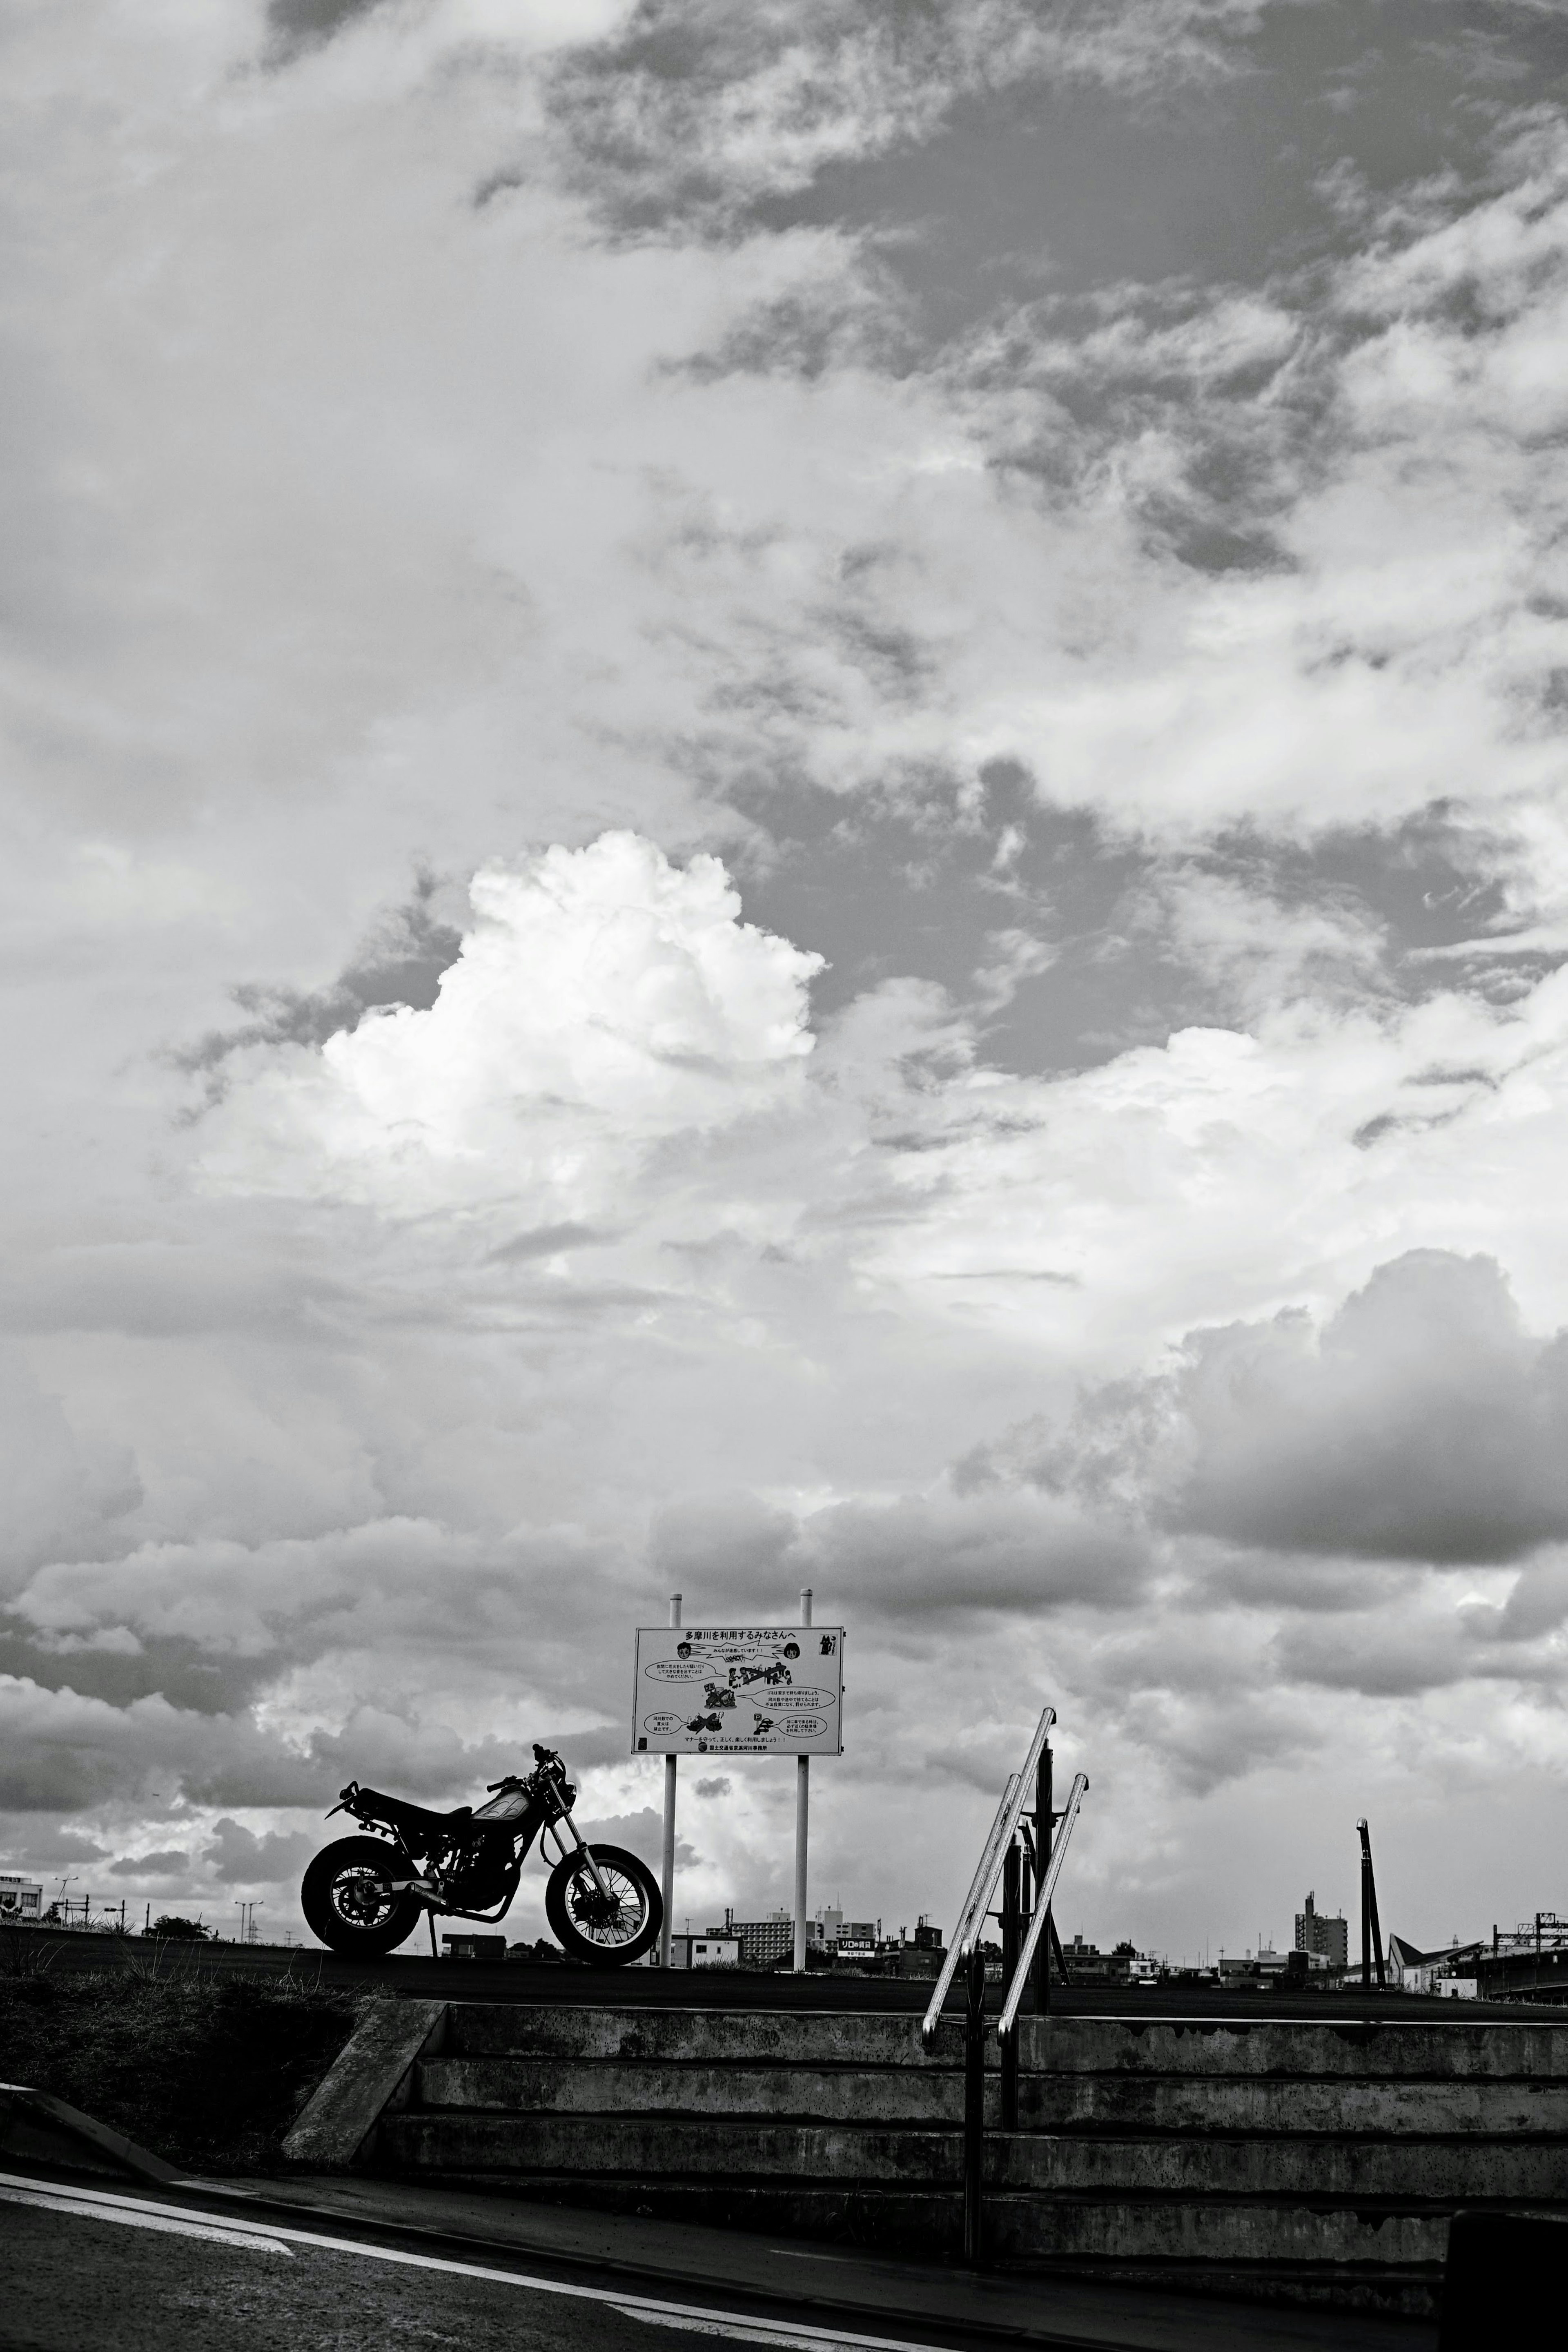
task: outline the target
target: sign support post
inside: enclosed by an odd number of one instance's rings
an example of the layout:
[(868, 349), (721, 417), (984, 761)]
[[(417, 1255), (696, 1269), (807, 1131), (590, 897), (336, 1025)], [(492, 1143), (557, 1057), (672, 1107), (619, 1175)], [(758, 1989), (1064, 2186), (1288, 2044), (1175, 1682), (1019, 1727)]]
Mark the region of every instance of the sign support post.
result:
[[(670, 1968), (675, 1847), (676, 1793), (678, 1758), (674, 1752), (665, 1756), (661, 1891), (664, 1914), (659, 1947), (659, 1966), (666, 1969)], [(669, 1598), (669, 1623), (673, 1628), (681, 1625), (682, 1596), (678, 1592)]]
[[(797, 1807), (795, 1863), (793, 1973), (805, 1973), (807, 1965), (808, 1836), (809, 1825), (810, 1756), (802, 1751), (797, 1757)], [(800, 1591), (800, 1622), (803, 1627), (812, 1624), (812, 1589), (808, 1587)]]
[(844, 1627), (814, 1625), (811, 1589), (801, 1590), (800, 1620), (781, 1625), (686, 1623), (680, 1594), (670, 1596), (668, 1625), (637, 1627), (632, 1677), (632, 1753), (664, 1755), (665, 1759), (662, 1885), (664, 1916), (659, 1952), (665, 1966), (671, 1958), (674, 1887), (677, 1759), (682, 1755), (712, 1758), (793, 1755), (797, 1758), (794, 1906), (774, 1915), (790, 1925), (780, 1954), (776, 1927), (766, 1938), (770, 1951), (803, 1974), (809, 1958), (808, 1859), (810, 1754), (842, 1754), (841, 1710)]

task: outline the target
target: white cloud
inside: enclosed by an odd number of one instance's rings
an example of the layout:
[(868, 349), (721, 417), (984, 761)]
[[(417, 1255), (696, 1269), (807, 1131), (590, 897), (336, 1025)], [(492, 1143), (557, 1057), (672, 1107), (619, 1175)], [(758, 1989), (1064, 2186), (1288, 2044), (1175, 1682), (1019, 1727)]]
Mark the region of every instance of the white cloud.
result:
[(475, 919), (428, 1012), (405, 1008), (367, 1017), (321, 1048), (258, 1049), (249, 1078), (217, 1112), (204, 1159), (209, 1181), (235, 1189), (329, 1192), (406, 1213), (498, 1201), (536, 1231), (617, 1217), (627, 1183), (659, 1144), (789, 1108), (812, 1041), (805, 1027), (805, 986), (821, 961), (739, 922), (739, 902), (717, 860), (702, 856), (677, 870), (646, 840), (609, 834), (578, 854), (552, 848), (519, 872), (486, 869), (472, 884)]
[[(1557, 448), (1565, 215), (1555, 131), (1498, 152), (1492, 182), (1344, 200), (1351, 257), (1264, 286), (1105, 287), (1082, 331), (1051, 300), (933, 356), (861, 231), (768, 227), (751, 200), (930, 133), (955, 102), (1030, 77), (1221, 72), (1240, 9), (1105, 6), (1058, 27), (1010, 5), (909, 12), (289, 7), (24, 10), (7, 28), (15, 371), (7, 441), (8, 1111), (0, 1202), (16, 1265), (0, 1294), (13, 1411), (4, 1782), (19, 1843), (68, 1811), (117, 1851), (290, 1874), (308, 1809), (354, 1769), (456, 1799), (536, 1734), (569, 1727), (602, 1818), (640, 1817), (605, 1661), (666, 1579), (769, 1594), (806, 1579), (866, 1627), (853, 1772), (821, 1799), (830, 1865), (866, 1891), (885, 1853), (960, 1853), (1040, 1695), (1057, 1692), (1106, 1805), (1086, 1885), (1195, 1885), (1204, 1841), (1268, 1869), (1281, 1802), (1306, 1843), (1350, 1748), (1411, 1814), (1449, 1781), (1551, 1811), (1562, 1769), (1553, 1328), (1568, 1320), (1559, 1233), (1568, 982), (1521, 966), (1495, 1004), (1447, 982), (1414, 1007), (1387, 990), (1377, 924), (1346, 896), (1300, 900), (1209, 853), (1451, 809), (1544, 957), (1560, 946), (1568, 896), (1552, 675), (1565, 665)], [(979, 1014), (1055, 973), (1053, 909), (1010, 898), (967, 1005), (867, 940), (880, 982), (811, 1034), (810, 941), (749, 927), (727, 875), (811, 785), (962, 832), (995, 757), (1163, 853), (1134, 916), (1213, 987), (1215, 1020), (1057, 1080), (991, 1067)], [(1104, 1492), (954, 1478), (951, 1465), (1116, 1380), (1162, 1442), (1126, 1441)], [(377, 1013), (333, 977), (422, 859), (465, 934), (434, 1003)], [(702, 1900), (768, 1885), (785, 1795), (758, 1775), (702, 1842)], [(166, 1050), (213, 1033), (229, 1091), (201, 1118)], [(1521, 1302), (1515, 1328), (1476, 1271), (1437, 1278), (1419, 1251), (1495, 1259)], [(687, 40), (700, 70), (660, 78), (660, 44)], [(255, 982), (240, 1044), (227, 990)]]

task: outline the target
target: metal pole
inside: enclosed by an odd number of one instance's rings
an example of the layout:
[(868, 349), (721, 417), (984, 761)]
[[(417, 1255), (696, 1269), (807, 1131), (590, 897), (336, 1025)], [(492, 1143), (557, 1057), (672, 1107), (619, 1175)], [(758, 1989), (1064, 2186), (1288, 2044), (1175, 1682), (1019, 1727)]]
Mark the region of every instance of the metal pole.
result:
[(968, 1960), (965, 2035), (965, 2102), (963, 2211), (963, 2258), (967, 2266), (979, 2270), (983, 2261), (983, 2191), (985, 2074), (984, 2011), (985, 1964), (977, 1930)]
[(1362, 1853), (1362, 1969), (1364, 1990), (1371, 1988), (1374, 1966), (1379, 1989), (1385, 1990), (1386, 1979), (1367, 1821), (1364, 1818), (1357, 1823)]
[[(1044, 1887), (1051, 1853), (1054, 1825), (1053, 1806), (1052, 1753), (1048, 1740), (1042, 1750), (1038, 1769), (1035, 1811), (1036, 1878), (1037, 1890)], [(1049, 1937), (1042, 1934), (1038, 1942), (1034, 1971), (1035, 2013), (1039, 2016), (1048, 2015), (1051, 2006)]]
[[(1020, 1897), (1021, 1854), (1017, 1840), (1009, 1847), (1004, 1867), (1001, 1924), (1002, 1937), (1002, 1985), (1010, 1986), (1018, 1961), (1021, 1940)], [(1007, 2133), (1018, 2131), (1018, 2076), (1019, 2038), (1016, 2033), (1001, 2039), (999, 2053), (1000, 2095), (1000, 2128)]]
[[(659, 1946), (659, 1966), (664, 1969), (670, 1967), (675, 1846), (676, 1798), (678, 1758), (673, 1753), (665, 1756), (661, 1887), (663, 1903), (663, 1917)], [(669, 1596), (669, 1625), (677, 1627), (682, 1623), (682, 1594)]]
[[(807, 1966), (808, 1836), (809, 1827), (809, 1755), (802, 1753), (797, 1757), (797, 1806), (795, 1865), (793, 1972), (805, 1973)], [(800, 1598), (801, 1626), (810, 1626), (812, 1621), (812, 1588), (802, 1588)]]

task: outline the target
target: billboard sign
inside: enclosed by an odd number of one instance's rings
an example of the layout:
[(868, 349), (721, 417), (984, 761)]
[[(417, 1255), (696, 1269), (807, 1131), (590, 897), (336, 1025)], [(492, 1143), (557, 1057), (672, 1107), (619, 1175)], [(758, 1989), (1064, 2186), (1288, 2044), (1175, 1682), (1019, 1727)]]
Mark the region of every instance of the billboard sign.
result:
[(677, 1626), (637, 1629), (632, 1744), (634, 1752), (705, 1755), (841, 1753), (842, 1627)]

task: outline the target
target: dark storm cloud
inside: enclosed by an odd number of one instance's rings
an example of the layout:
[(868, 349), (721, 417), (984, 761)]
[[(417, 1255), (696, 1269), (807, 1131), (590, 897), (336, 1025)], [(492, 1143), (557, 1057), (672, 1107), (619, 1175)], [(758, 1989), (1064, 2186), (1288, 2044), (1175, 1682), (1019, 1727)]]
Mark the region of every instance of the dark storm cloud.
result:
[(1132, 1605), (1145, 1586), (1149, 1567), (1145, 1546), (1124, 1530), (1023, 1493), (983, 1494), (966, 1499), (940, 1492), (886, 1503), (847, 1502), (798, 1519), (746, 1494), (690, 1498), (660, 1513), (653, 1528), (653, 1557), (663, 1578), (684, 1591), (688, 1622), (702, 1614), (707, 1594), (743, 1593), (755, 1606), (793, 1612), (795, 1590), (809, 1583), (833, 1606), (868, 1615), (1040, 1614), (1078, 1603), (1115, 1610)]
[(224, 1064), (237, 1051), (249, 1046), (287, 1044), (319, 1046), (334, 1034), (353, 1030), (367, 1012), (390, 1005), (427, 1009), (434, 1003), (441, 977), (460, 953), (462, 934), (446, 917), (444, 887), (428, 874), (420, 877), (408, 901), (385, 912), (371, 928), (337, 979), (320, 990), (306, 991), (269, 982), (240, 982), (232, 991), (235, 1002), (251, 1018), (233, 1030), (214, 1031), (172, 1055), (176, 1067), (205, 1076), (211, 1095), (222, 1092)]
[(1501, 1271), (1491, 1259), (1416, 1250), (1385, 1266), (1319, 1330), (1301, 1312), (1188, 1336), (1174, 1370), (1089, 1392), (1065, 1430), (1019, 1433), (1009, 1447), (967, 1466), (969, 1479), (1010, 1468), (1087, 1504), (1140, 1509), (1163, 1528), (1276, 1551), (1440, 1564), (1507, 1564), (1568, 1533), (1568, 1334), (1543, 1339), (1525, 1331)]
[(41, 1640), (23, 1617), (0, 1612), (0, 1674), (28, 1679), (47, 1690), (69, 1689), (123, 1707), (141, 1698), (159, 1694), (178, 1708), (213, 1716), (228, 1714), (256, 1697), (276, 1673), (276, 1661), (208, 1648), (190, 1639), (150, 1636), (99, 1647)]
[[(451, 1801), (520, 1766), (517, 1744), (486, 1738), (467, 1744), (444, 1725), (418, 1724), (382, 1709), (361, 1706), (340, 1734), (316, 1733), (303, 1746), (292, 1746), (246, 1714), (214, 1717), (175, 1707), (157, 1695), (120, 1707), (67, 1687), (48, 1692), (27, 1681), (0, 1676), (0, 1811), (81, 1813), (112, 1799), (163, 1810), (181, 1803), (224, 1808), (327, 1808), (350, 1777), (421, 1798)], [(585, 1760), (584, 1742), (572, 1739), (573, 1762)], [(623, 1733), (612, 1744), (617, 1759), (624, 1754)]]
[[(213, 1838), (204, 1856), (219, 1880), (228, 1883), (264, 1883), (293, 1878), (300, 1874), (319, 1844), (319, 1839), (310, 1832), (255, 1833), (227, 1816), (215, 1822)], [(135, 1866), (145, 1870), (155, 1865), (150, 1856)]]
[(193, 1866), (193, 1855), (188, 1849), (172, 1847), (157, 1850), (110, 1863), (107, 1866), (109, 1875), (136, 1880), (186, 1874)]

